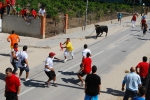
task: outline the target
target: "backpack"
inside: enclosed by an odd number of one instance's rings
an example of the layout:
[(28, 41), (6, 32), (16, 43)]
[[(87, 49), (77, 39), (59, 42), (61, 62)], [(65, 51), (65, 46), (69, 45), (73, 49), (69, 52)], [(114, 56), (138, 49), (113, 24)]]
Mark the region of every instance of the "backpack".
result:
[(19, 58), (21, 62), (21, 65), (24, 66), (25, 66), (25, 60), (22, 56), (22, 53), (20, 51), (20, 57)]

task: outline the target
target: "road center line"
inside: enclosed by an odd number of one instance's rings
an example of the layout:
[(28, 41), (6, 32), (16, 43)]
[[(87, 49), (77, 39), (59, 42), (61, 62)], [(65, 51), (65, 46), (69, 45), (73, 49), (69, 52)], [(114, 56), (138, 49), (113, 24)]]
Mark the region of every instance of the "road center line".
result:
[[(33, 87), (29, 88), (31, 89), (26, 90), (19, 94), (19, 96), (20, 96), (28, 92), (37, 87), (37, 86)], [(81, 62), (76, 64), (75, 65), (63, 71), (64, 72), (65, 72), (79, 65), (80, 64), (81, 64)], [(100, 51), (100, 52), (92, 56), (91, 58), (93, 58), (98, 55), (104, 52), (105, 51)], [(63, 72), (59, 73), (55, 76), (58, 76)], [(45, 79), (45, 81), (46, 81), (46, 80)]]
[[(121, 41), (120, 41), (116, 44), (119, 44), (123, 42), (132, 37), (134, 36), (130, 36), (126, 38)], [(135, 35), (136, 35), (140, 33), (139, 31), (138, 33), (132, 34)]]

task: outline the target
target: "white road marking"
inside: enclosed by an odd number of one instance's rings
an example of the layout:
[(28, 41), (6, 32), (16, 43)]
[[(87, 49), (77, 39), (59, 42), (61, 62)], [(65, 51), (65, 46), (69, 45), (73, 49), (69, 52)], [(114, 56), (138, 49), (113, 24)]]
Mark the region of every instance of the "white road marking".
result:
[[(119, 44), (123, 42), (132, 37), (134, 36), (130, 36), (116, 43)], [(139, 31), (138, 33), (132, 34), (135, 35), (136, 35), (140, 33)]]
[[(33, 87), (29, 89), (25, 91), (24, 91), (18, 95), (20, 96), (30, 91), (35, 88), (37, 87)], [(65, 72), (79, 65), (80, 64), (81, 64), (81, 62), (76, 64), (75, 65), (63, 71), (64, 72)], [(92, 58), (104, 52), (105, 51), (102, 51), (96, 54), (91, 57)], [(58, 76), (62, 73), (59, 73), (55, 76)], [(46, 81), (46, 80), (45, 79), (45, 81)]]

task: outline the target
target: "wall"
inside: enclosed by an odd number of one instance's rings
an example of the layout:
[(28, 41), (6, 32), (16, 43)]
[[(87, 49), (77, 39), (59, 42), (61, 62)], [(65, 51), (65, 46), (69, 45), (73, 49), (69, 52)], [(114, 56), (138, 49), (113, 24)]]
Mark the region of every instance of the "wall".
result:
[(41, 19), (33, 19), (31, 20), (31, 24), (29, 25), (28, 26), (22, 17), (14, 16), (10, 16), (4, 15), (2, 21), (2, 32), (9, 33), (11, 33), (12, 30), (16, 30), (15, 31), (18, 35), (27, 36), (42, 38), (43, 38), (43, 35), (41, 33)]

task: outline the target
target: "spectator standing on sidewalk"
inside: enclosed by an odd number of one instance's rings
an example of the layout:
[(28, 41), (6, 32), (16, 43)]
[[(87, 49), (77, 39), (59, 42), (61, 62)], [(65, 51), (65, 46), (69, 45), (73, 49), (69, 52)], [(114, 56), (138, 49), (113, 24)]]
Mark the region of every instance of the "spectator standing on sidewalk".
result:
[(53, 66), (53, 60), (56, 59), (59, 61), (61, 59), (59, 59), (55, 57), (54, 58), (55, 54), (56, 53), (50, 52), (48, 57), (47, 58), (45, 62), (45, 69), (44, 70), (49, 79), (45, 82), (49, 88), (50, 82), (52, 80), (53, 80), (53, 84), (56, 88), (57, 86), (56, 80), (56, 76)]
[[(143, 62), (141, 62), (136, 66), (136, 70), (137, 74), (139, 74), (141, 79), (142, 85), (142, 86), (146, 86), (146, 79), (148, 72), (149, 67), (149, 63), (147, 63), (147, 57), (145, 55), (143, 58)], [(138, 70), (139, 68), (139, 72)]]
[(10, 0), (10, 2), (12, 10), (12, 14), (15, 15), (16, 13), (16, 9), (15, 4), (16, 6), (16, 0)]
[(142, 87), (139, 88), (139, 96), (133, 98), (135, 99), (132, 100), (145, 100), (146, 90), (146, 88), (142, 86)]
[(7, 15), (10, 16), (10, 9), (11, 3), (10, 5), (10, 0), (6, 0), (7, 10)]
[(11, 68), (7, 68), (5, 72), (6, 72), (5, 83), (6, 83), (5, 88), (4, 96), (6, 97), (6, 100), (18, 100), (18, 96), (20, 92), (21, 83), (20, 82), (19, 78), (13, 74), (12, 73), (12, 69)]
[(4, 13), (5, 7), (4, 3), (2, 2), (0, 2), (0, 18), (2, 19)]
[(10, 45), (11, 49), (15, 48), (14, 47), (13, 48), (14, 44), (20, 42), (20, 39), (18, 35), (14, 33), (16, 32), (13, 30), (12, 31), (11, 35), (8, 36), (7, 41), (10, 42), (11, 42), (11, 47)]
[(133, 97), (137, 96), (138, 87), (141, 86), (141, 80), (139, 75), (135, 73), (135, 69), (136, 68), (132, 67), (131, 66), (130, 73), (125, 76), (123, 81), (122, 84), (122, 91), (124, 91), (124, 87), (126, 83), (126, 89), (125, 94), (123, 100), (128, 100), (130, 96), (133, 100)]
[(121, 25), (121, 21), (122, 15), (119, 11), (118, 16), (118, 21), (119, 23), (119, 20)]
[(22, 50), (19, 54), (20, 59), (19, 57), (18, 67), (20, 68), (19, 78), (21, 78), (21, 76), (24, 70), (26, 71), (26, 77), (25, 81), (28, 81), (29, 80), (28, 75), (29, 77), (29, 71), (28, 58), (27, 49), (28, 47), (27, 46), (23, 46), (23, 52)]
[(68, 61), (67, 60), (67, 55), (69, 52), (72, 57), (72, 60), (74, 58), (73, 49), (74, 49), (70, 40), (70, 38), (67, 38), (67, 39), (62, 45), (66, 44), (66, 46), (61, 48), (66, 48), (66, 50), (64, 52), (64, 59), (65, 57), (64, 62)]
[(88, 52), (86, 55), (86, 59), (85, 57), (82, 63), (82, 65), (79, 71), (78, 72), (78, 78), (80, 79), (81, 83), (80, 87), (81, 85), (82, 87), (85, 83), (83, 79), (82, 78), (84, 75), (89, 74), (90, 74), (91, 71), (92, 61), (90, 57), (90, 53)]
[(136, 27), (135, 26), (136, 20), (136, 13), (135, 13), (132, 18), (131, 20), (132, 24), (132, 28)]
[(21, 14), (21, 9), (20, 5), (17, 5), (16, 10), (17, 15), (20, 16)]
[(98, 94), (99, 96), (100, 94), (100, 90), (101, 82), (101, 78), (96, 74), (97, 68), (95, 65), (92, 67), (92, 74), (88, 74), (86, 77), (85, 82), (85, 96), (84, 100), (99, 100)]
[(14, 47), (11, 52), (11, 54), (10, 61), (14, 69), (12, 73), (14, 74), (18, 74), (16, 72), (18, 69), (18, 61), (19, 57), (18, 44), (16, 43), (15, 42)]

